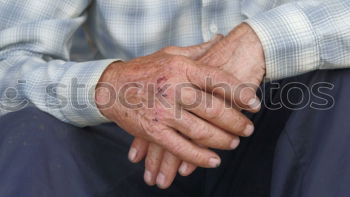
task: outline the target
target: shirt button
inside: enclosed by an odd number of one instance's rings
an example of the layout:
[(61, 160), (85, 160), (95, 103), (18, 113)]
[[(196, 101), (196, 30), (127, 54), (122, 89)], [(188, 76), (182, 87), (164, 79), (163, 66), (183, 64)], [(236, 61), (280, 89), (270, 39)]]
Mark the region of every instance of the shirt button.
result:
[(211, 24), (210, 27), (210, 31), (213, 33), (217, 33), (218, 29), (218, 28), (215, 24)]

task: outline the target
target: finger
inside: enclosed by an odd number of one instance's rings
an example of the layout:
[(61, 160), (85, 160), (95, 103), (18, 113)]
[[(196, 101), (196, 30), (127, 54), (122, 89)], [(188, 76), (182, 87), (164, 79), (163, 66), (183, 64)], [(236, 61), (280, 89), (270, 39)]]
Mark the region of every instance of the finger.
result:
[(140, 162), (145, 156), (147, 152), (148, 146), (149, 143), (145, 140), (136, 137), (133, 141), (129, 150), (128, 157), (131, 162), (136, 163)]
[(226, 36), (226, 37), (222, 39), (219, 41), (208, 50), (207, 50), (205, 54), (204, 54), (197, 60), (205, 65), (216, 67), (221, 65), (227, 62), (223, 62), (226, 58), (224, 57), (228, 57), (232, 56), (232, 52), (236, 49), (238, 45), (231, 41), (230, 43), (229, 37)]
[(174, 55), (180, 55), (185, 56), (194, 60), (195, 60), (201, 57), (202, 56), (213, 46), (225, 36), (221, 35), (218, 34), (211, 40), (207, 42), (197, 45), (186, 47), (168, 47), (164, 49), (166, 53)]
[[(222, 64), (224, 58), (221, 57), (228, 57), (232, 56), (233, 52), (240, 46), (239, 44), (238, 38), (245, 34), (249, 33), (254, 30), (250, 28), (235, 28), (235, 29), (228, 34), (228, 35), (221, 39), (204, 54), (203, 56), (199, 58), (199, 62), (203, 63), (206, 65), (213, 66), (217, 66)], [(250, 26), (245, 23), (243, 23), (238, 26)]]
[(156, 177), (159, 171), (163, 155), (164, 152), (162, 147), (156, 144), (152, 143), (149, 146), (145, 162), (145, 169), (144, 176), (144, 180), (147, 184), (151, 186), (155, 185), (156, 181)]
[(183, 161), (180, 166), (178, 171), (181, 176), (188, 176), (194, 172), (197, 167), (194, 165), (187, 162)]
[(199, 66), (195, 66), (191, 65), (187, 70), (186, 74), (189, 81), (201, 89), (207, 91), (208, 93), (218, 95), (242, 109), (254, 112), (258, 111), (260, 108), (260, 102), (256, 96), (256, 85), (252, 84), (243, 83), (231, 74), (216, 68), (203, 65)]
[(156, 133), (159, 135), (153, 137), (154, 142), (156, 142), (164, 148), (173, 154), (181, 160), (186, 161), (200, 167), (209, 168), (215, 168), (219, 166), (221, 162), (220, 157), (215, 153), (209, 149), (200, 147), (192, 142), (186, 139), (175, 131), (174, 129), (170, 128), (166, 128), (161, 131)]
[(224, 36), (220, 34), (217, 34), (209, 41), (201, 44), (187, 47), (181, 47), (183, 55), (182, 53), (182, 55), (190, 58), (194, 60), (198, 59), (199, 58), (205, 54), (208, 50), (221, 40)]
[[(208, 50), (207, 50), (205, 54), (198, 59), (198, 62), (205, 65), (212, 67), (216, 67), (221, 65), (223, 64), (222, 60), (226, 58), (222, 57), (227, 57), (232, 55), (232, 51), (234, 51), (237, 46), (237, 45), (233, 44), (229, 44), (227, 43), (232, 43), (229, 39), (233, 39), (229, 37), (224, 37), (226, 38), (221, 39), (217, 42)], [(241, 85), (237, 87), (235, 91), (239, 93), (241, 93), (245, 91), (248, 91), (248, 93), (243, 93), (246, 94), (250, 94), (247, 89), (251, 89), (252, 93), (251, 97), (248, 96), (247, 100), (242, 102), (243, 104), (238, 106), (242, 108), (252, 112), (257, 112), (259, 111), (261, 107), (261, 103), (257, 96), (255, 96), (255, 92), (257, 91), (258, 87), (257, 85), (253, 84), (241, 84)]]
[(179, 167), (181, 162), (179, 159), (169, 152), (166, 151), (163, 156), (163, 157), (159, 173), (156, 180), (157, 186), (162, 189), (165, 189), (169, 187), (172, 183), (175, 177), (176, 177), (177, 171)]
[(169, 126), (170, 126), (179, 131), (184, 135), (188, 137), (198, 144), (203, 145), (207, 147), (218, 149), (226, 150), (230, 150), (234, 149), (238, 146), (239, 142), (239, 137), (228, 133), (223, 130), (184, 110), (181, 110), (180, 118), (175, 119), (169, 122)]
[(226, 131), (228, 131), (233, 134), (241, 136), (249, 136), (254, 132), (254, 127), (251, 121), (244, 115), (240, 112), (230, 106), (227, 106), (224, 100), (192, 87), (182, 89), (180, 93), (181, 97), (179, 101), (183, 108), (210, 122)]

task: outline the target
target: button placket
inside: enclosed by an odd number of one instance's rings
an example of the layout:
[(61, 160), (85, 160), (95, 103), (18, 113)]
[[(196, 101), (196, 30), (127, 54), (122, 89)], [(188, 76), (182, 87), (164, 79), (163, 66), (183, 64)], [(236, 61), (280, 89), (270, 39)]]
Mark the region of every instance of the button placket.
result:
[(218, 32), (218, 28), (216, 24), (212, 23), (209, 28), (211, 33), (216, 34)]

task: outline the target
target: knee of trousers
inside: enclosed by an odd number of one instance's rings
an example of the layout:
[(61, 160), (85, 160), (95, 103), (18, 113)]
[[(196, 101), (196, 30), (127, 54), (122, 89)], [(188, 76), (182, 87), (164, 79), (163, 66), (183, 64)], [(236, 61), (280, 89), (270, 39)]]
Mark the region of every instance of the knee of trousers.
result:
[[(344, 69), (342, 70), (329, 70), (313, 72), (293, 79), (299, 82), (303, 82), (309, 87), (317, 83), (321, 83), (325, 84), (327, 88), (322, 90), (331, 103), (324, 108), (319, 108), (312, 106), (312, 102), (316, 103), (321, 101), (316, 97), (311, 97), (310, 102), (306, 105), (293, 111), (286, 125), (277, 145), (274, 164), (273, 189), (274, 196), (334, 196), (333, 193), (341, 190), (349, 192), (349, 187), (344, 187), (349, 184), (350, 179), (346, 178), (339, 178), (340, 173), (344, 177), (350, 177), (350, 154), (349, 149), (350, 131), (349, 133), (350, 123), (348, 113), (350, 110), (350, 104), (348, 101), (350, 97), (350, 92), (347, 86), (350, 82), (350, 69)], [(289, 191), (293, 191), (295, 195), (291, 195)], [(328, 100), (323, 100), (324, 103)], [(277, 192), (276, 188), (279, 188)]]
[(17, 165), (22, 162), (29, 163), (38, 161), (32, 161), (42, 159), (46, 157), (55, 157), (55, 155), (61, 155), (65, 152), (69, 152), (70, 146), (70, 141), (77, 135), (75, 131), (81, 129), (63, 122), (48, 114), (36, 108), (31, 107), (15, 112), (9, 113), (1, 117), (0, 118), (0, 168), (13, 164)]
[[(26, 108), (19, 111), (6, 114), (0, 118), (0, 170), (1, 174), (0, 181), (0, 190), (1, 196), (53, 196), (50, 194), (60, 194), (67, 191), (79, 193), (75, 190), (83, 191), (81, 184), (80, 168), (79, 167), (81, 163), (79, 157), (80, 144), (72, 142), (78, 142), (84, 138), (84, 129), (78, 128), (63, 122), (50, 115), (35, 108)], [(64, 195), (55, 195), (59, 197)]]
[(16, 146), (21, 147), (25, 147), (29, 148), (33, 146), (37, 146), (40, 144), (53, 144), (63, 139), (68, 137), (71, 129), (80, 129), (78, 128), (63, 122), (52, 116), (51, 115), (33, 107), (29, 107), (19, 111), (6, 114), (0, 118), (0, 143), (2, 147)]

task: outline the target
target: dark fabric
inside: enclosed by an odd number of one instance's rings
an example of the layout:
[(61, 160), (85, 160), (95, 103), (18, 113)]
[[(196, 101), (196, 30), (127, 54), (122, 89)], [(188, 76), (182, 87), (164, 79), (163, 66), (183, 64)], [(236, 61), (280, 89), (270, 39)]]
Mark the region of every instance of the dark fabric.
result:
[[(261, 111), (254, 115), (248, 114), (255, 124), (256, 130), (253, 136), (243, 140), (239, 148), (235, 151), (228, 152), (219, 151), (224, 159), (223, 167), (213, 170), (208, 170), (206, 184), (206, 196), (225, 196), (248, 197), (254, 196), (273, 197), (345, 197), (350, 196), (350, 117), (348, 113), (350, 109), (349, 98), (350, 100), (350, 69), (342, 70), (325, 70), (312, 72), (299, 76), (265, 84), (262, 88), (264, 105)], [(277, 107), (281, 104), (281, 108)]]
[[(143, 181), (143, 164), (131, 164), (127, 159), (128, 148), (132, 138), (114, 124), (107, 124), (95, 127), (79, 128), (66, 124), (34, 108), (27, 108), (21, 111), (8, 114), (0, 118), (0, 197), (82, 197), (99, 196), (103, 197), (116, 196), (160, 196), (219, 197), (226, 196), (249, 197), (253, 196), (266, 197), (324, 197), (334, 196), (345, 197), (350, 195), (350, 188), (345, 186), (350, 185), (350, 159), (349, 150), (350, 144), (349, 123), (347, 113), (350, 107), (347, 101), (350, 96), (347, 87), (350, 81), (350, 70), (338, 70), (336, 71), (319, 71), (264, 85), (262, 97), (266, 104), (258, 114), (246, 114), (254, 121), (256, 129), (252, 137), (242, 139), (239, 148), (234, 151), (216, 151), (222, 156), (222, 165), (216, 169), (199, 169), (189, 177), (177, 177), (173, 185), (167, 191), (147, 186)], [(307, 94), (319, 82), (325, 81), (333, 84), (334, 88), (321, 90), (334, 97), (333, 102), (326, 104), (333, 107), (327, 110), (317, 110), (310, 106), (311, 103), (318, 104), (325, 102), (320, 98), (325, 96), (318, 94)], [(275, 109), (281, 101), (285, 106)]]
[[(323, 103), (330, 108), (323, 110), (315, 109), (315, 105), (305, 107), (302, 109), (293, 111), (286, 124), (279, 139), (276, 149), (274, 162), (271, 197), (345, 197), (350, 196), (350, 108), (350, 70), (345, 70), (322, 71), (312, 73), (305, 76), (296, 77), (293, 80), (306, 83), (310, 87), (315, 84), (326, 83), (333, 87), (332, 90), (328, 89), (321, 90), (332, 97), (322, 101), (315, 96), (311, 96), (310, 102)], [(303, 94), (307, 95), (306, 89), (303, 89)], [(326, 100), (331, 101), (327, 105)]]
[(199, 176), (200, 170), (189, 178), (183, 178), (176, 182), (173, 187), (166, 191), (160, 190), (155, 187), (148, 187), (143, 181), (143, 164), (136, 165), (131, 163), (127, 160), (127, 152), (132, 138), (114, 124), (106, 124), (98, 127), (78, 128), (61, 122), (53, 117), (34, 108), (26, 108), (26, 109), (6, 115), (0, 119), (0, 197), (89, 197), (144, 196), (148, 197), (161, 196), (197, 196), (201, 189), (194, 186), (202, 180)]

